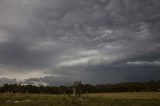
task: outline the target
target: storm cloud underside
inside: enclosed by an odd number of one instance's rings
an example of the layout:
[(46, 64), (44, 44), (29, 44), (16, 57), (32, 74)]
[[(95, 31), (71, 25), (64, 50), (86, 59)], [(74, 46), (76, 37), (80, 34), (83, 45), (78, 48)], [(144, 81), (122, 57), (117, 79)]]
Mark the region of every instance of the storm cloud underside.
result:
[(0, 78), (1, 76), (0, 82), (13, 83), (15, 82), (15, 78), (19, 81), (26, 79), (26, 82), (39, 80), (52, 85), (72, 83), (74, 81), (80, 80), (89, 83), (111, 83), (129, 81), (137, 81), (160, 80), (160, 4), (160, 0), (44, 0), (1, 0), (0, 3)]

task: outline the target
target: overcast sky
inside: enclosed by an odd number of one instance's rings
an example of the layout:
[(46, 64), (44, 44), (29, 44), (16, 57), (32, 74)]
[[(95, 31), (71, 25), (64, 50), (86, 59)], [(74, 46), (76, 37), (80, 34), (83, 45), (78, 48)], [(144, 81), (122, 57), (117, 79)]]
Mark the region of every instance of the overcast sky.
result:
[(63, 84), (70, 83), (74, 81), (82, 81), (88, 83), (112, 83), (128, 81), (137, 81), (160, 80), (160, 0), (0, 0), (0, 79), (0, 83), (9, 82), (11, 78), (11, 83), (16, 80), (20, 81), (25, 79), (30, 80), (40, 80), (49, 84)]

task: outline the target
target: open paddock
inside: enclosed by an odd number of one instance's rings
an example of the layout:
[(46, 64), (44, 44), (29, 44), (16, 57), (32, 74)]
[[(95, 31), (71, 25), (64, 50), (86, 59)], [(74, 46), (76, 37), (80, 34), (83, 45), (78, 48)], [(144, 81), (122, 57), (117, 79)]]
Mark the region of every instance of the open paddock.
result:
[(136, 92), (132, 93), (109, 93), (91, 94), (83, 94), (79, 96), (71, 96), (65, 95), (39, 94), (18, 94), (20, 95), (14, 94), (10, 94), (4, 95), (6, 94), (0, 94), (0, 106), (160, 106), (160, 92)]

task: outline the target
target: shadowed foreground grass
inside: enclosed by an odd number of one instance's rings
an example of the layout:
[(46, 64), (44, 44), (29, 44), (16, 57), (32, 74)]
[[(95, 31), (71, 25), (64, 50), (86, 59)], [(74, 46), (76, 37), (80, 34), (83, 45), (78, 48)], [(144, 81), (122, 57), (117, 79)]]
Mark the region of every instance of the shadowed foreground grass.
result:
[(79, 97), (75, 97), (64, 95), (57, 95), (39, 94), (26, 94), (14, 95), (10, 95), (0, 94), (0, 106), (160, 106), (160, 93), (158, 92), (153, 92), (155, 93), (149, 92), (147, 93), (110, 93), (96, 94), (82, 95)]

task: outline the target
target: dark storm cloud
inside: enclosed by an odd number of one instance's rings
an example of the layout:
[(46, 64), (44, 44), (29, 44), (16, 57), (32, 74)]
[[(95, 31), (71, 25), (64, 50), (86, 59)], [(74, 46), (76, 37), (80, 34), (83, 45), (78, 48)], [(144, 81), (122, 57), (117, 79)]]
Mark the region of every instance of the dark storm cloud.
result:
[(0, 0), (0, 64), (1, 68), (0, 71), (1, 77), (7, 77), (9, 73), (13, 73), (13, 78), (15, 78), (17, 74), (25, 73), (26, 77), (24, 78), (30, 78), (32, 74), (37, 77), (42, 77), (46, 75), (50, 76), (42, 78), (44, 82), (51, 84), (66, 83), (76, 80), (82, 80), (88, 82), (96, 83), (126, 81), (143, 81), (153, 79), (158, 80), (160, 65), (160, 45), (159, 41), (160, 27), (160, 2), (157, 0), (87, 0), (49, 0), (45, 1), (41, 0)]

